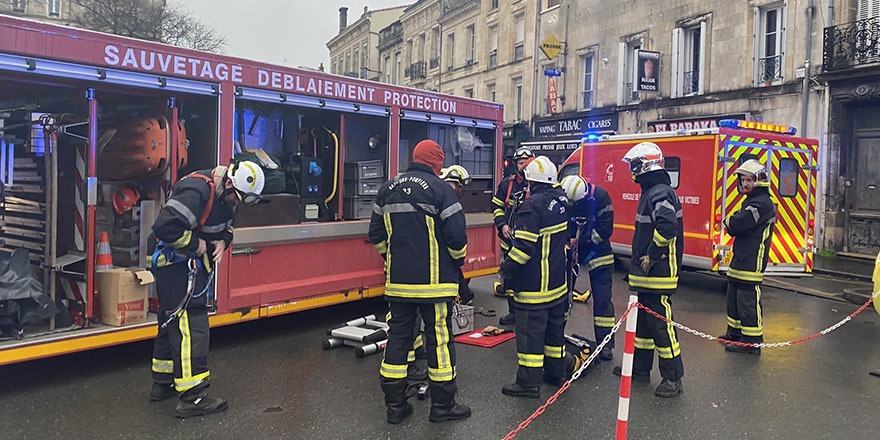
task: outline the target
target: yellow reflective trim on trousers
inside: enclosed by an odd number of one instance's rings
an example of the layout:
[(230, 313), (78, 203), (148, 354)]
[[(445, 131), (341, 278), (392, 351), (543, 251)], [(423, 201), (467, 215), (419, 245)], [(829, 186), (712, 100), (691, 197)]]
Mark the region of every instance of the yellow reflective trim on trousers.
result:
[(672, 313), (671, 306), (668, 295), (661, 295), (661, 302), (665, 309), (665, 316), (668, 321), (666, 324), (667, 332), (669, 336), (671, 347), (657, 347), (658, 353), (663, 358), (665, 354), (669, 354), (669, 358), (671, 358), (680, 355), (680, 345), (677, 339), (674, 325), (671, 323), (672, 319)]
[(603, 327), (610, 328), (614, 326), (616, 322), (615, 317), (606, 317), (594, 316), (594, 325), (599, 327)]
[(757, 295), (756, 306), (757, 317), (758, 325), (761, 329), (762, 335), (763, 337), (763, 320), (762, 316), (761, 297), (761, 290), (759, 285), (755, 285)]
[(407, 354), (407, 362), (410, 363), (415, 362), (416, 358), (415, 352), (414, 350), (410, 350)]
[(170, 246), (175, 249), (179, 249), (187, 247), (190, 243), (192, 236), (192, 230), (185, 230), (179, 239), (172, 243), (170, 243)]
[(532, 242), (537, 242), (539, 235), (523, 230), (516, 230), (513, 235), (515, 239), (516, 238), (526, 240)]
[(418, 349), (424, 345), (424, 339), (423, 337), (420, 333), (415, 339), (413, 346), (414, 349)]
[(517, 353), (518, 359), (518, 364), (521, 366), (533, 368), (543, 368), (544, 354), (533, 354)]
[(727, 273), (728, 277), (745, 281), (756, 282), (762, 282), (764, 274), (760, 272), (745, 271), (729, 268)]
[(455, 378), (456, 374), (456, 370), (454, 367), (442, 368), (438, 368), (436, 369), (428, 367), (428, 376), (430, 381), (437, 382), (447, 382), (451, 381)]
[(669, 245), (672, 239), (668, 239), (664, 237), (655, 229), (654, 231), (653, 240), (656, 245), (660, 247), (664, 247)]
[(516, 302), (528, 304), (538, 304), (550, 302), (563, 296), (566, 292), (566, 284), (564, 284), (559, 287), (552, 290), (540, 292), (516, 291), (514, 293), (514, 299)]
[(175, 388), (178, 392), (182, 392), (190, 389), (203, 382), (209, 378), (211, 372), (207, 371), (194, 376), (187, 379), (182, 379), (174, 378)]
[(508, 257), (522, 265), (524, 265), (532, 258), (523, 251), (515, 247), (509, 250)]
[(451, 373), (452, 365), (448, 344), (450, 343), (449, 330), (446, 324), (447, 310), (447, 303), (434, 303), (434, 327), (436, 343), (437, 370), (442, 374), (449, 369)]
[(541, 274), (540, 291), (545, 291), (549, 290), (549, 269), (550, 239), (553, 234), (546, 234), (542, 236), (541, 263)]
[(406, 378), (407, 374), (407, 365), (397, 365), (389, 364), (383, 361), (380, 367), (380, 375), (387, 378), (394, 379), (402, 379)]
[(673, 289), (677, 288), (678, 277), (650, 277), (634, 275), (629, 275), (629, 286), (642, 288), (655, 289)]
[(568, 226), (568, 221), (559, 224), (543, 228), (539, 230), (539, 235), (550, 235), (556, 233), (562, 232), (567, 230)]
[(589, 271), (601, 267), (612, 265), (614, 264), (614, 257), (613, 253), (608, 255), (592, 259), (586, 263), (586, 267)]
[(550, 346), (544, 345), (544, 356), (549, 358), (553, 358), (560, 359), (564, 357), (564, 347), (560, 346)]
[(741, 321), (728, 316), (727, 318), (728, 326), (735, 329), (741, 329)]
[(392, 224), (390, 214), (390, 212), (385, 212), (383, 216), (386, 232), (386, 241), (388, 245), (387, 250), (385, 261), (385, 271), (388, 281), (390, 281), (390, 271), (392, 259), (391, 247), (392, 239)]
[(503, 201), (496, 197), (493, 197), (491, 201), (494, 204), (498, 206), (503, 208), (505, 206)]
[(178, 319), (178, 324), (181, 335), (181, 345), (180, 349), (181, 357), (181, 381), (189, 381), (192, 377), (192, 355), (191, 350), (192, 340), (191, 333), (189, 328), (188, 311), (185, 309)]
[(408, 284), (386, 283), (385, 292), (386, 296), (410, 298), (441, 298), (451, 296), (455, 297), (458, 293), (458, 284), (449, 283), (437, 284)]
[(668, 258), (670, 263), (670, 275), (677, 278), (678, 274), (677, 253), (677, 236), (670, 241), (669, 247), (669, 254)]
[(500, 209), (497, 209), (493, 211), (493, 219), (496, 218), (504, 216), (504, 211)]
[(152, 371), (158, 373), (169, 373), (167, 374), (173, 373), (173, 360), (161, 360), (153, 358), (152, 361)]
[(643, 338), (635, 337), (635, 348), (640, 349), (648, 350), (652, 350), (656, 347), (652, 338)]
[(428, 235), (429, 247), (429, 265), (430, 263), (429, 272), (430, 276), (429, 281), (431, 284), (435, 284), (439, 283), (439, 245), (436, 238), (434, 226), (434, 219), (431, 217), (426, 215), (425, 217)]
[(457, 250), (447, 247), (447, 249), (449, 253), (453, 258), (454, 259), (462, 259), (466, 257), (467, 248), (466, 244), (462, 249), (458, 250)]

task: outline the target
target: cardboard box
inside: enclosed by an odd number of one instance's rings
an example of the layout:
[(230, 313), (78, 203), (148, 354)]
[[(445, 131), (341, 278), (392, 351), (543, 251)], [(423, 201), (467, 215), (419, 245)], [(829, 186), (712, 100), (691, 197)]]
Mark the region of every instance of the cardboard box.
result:
[(104, 324), (115, 326), (119, 326), (146, 323), (149, 286), (154, 280), (152, 273), (147, 270), (139, 268), (128, 269), (122, 268), (96, 272), (96, 277), (98, 308), (100, 315), (100, 321)]

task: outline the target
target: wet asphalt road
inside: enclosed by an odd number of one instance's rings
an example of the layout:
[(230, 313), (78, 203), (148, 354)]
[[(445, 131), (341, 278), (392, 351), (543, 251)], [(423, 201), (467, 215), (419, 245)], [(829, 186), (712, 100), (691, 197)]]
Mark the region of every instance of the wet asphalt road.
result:
[[(217, 329), (212, 332), (211, 368), (213, 393), (231, 400), (228, 412), (199, 419), (175, 420), (174, 401), (148, 403), (151, 341), (0, 368), (0, 439), (94, 438), (99, 439), (440, 439), (499, 439), (528, 416), (556, 389), (545, 385), (541, 400), (511, 398), (500, 394), (500, 387), (513, 380), (516, 367), (515, 342), (488, 349), (457, 344), (459, 401), (473, 406), (473, 416), (466, 421), (437, 424), (427, 422), (429, 402), (413, 400), (416, 413), (400, 426), (386, 425), (378, 376), (379, 355), (357, 360), (350, 348), (321, 351), (325, 328), (367, 313), (383, 313), (386, 304), (378, 299)], [(726, 353), (719, 345), (680, 333), (685, 368), (684, 395), (666, 401), (652, 395), (660, 380), (655, 369), (652, 385), (634, 384), (629, 429), (630, 439), (864, 439), (880, 437), (877, 409), (880, 405), (880, 380), (866, 373), (880, 367), (880, 317), (871, 308), (841, 329), (807, 344), (764, 351), (761, 356)], [(621, 357), (623, 334), (618, 335), (615, 361), (594, 366), (517, 439), (574, 438), (610, 439), (614, 437), (619, 383), (610, 371)], [(849, 304), (767, 288), (764, 294), (766, 340), (772, 342), (800, 338), (831, 325), (857, 308)], [(673, 301), (676, 320), (711, 334), (719, 334), (725, 330), (725, 304), (719, 279), (700, 275), (687, 275)], [(491, 276), (472, 281), (476, 305), (504, 312), (505, 302), (490, 295)], [(567, 331), (592, 336), (590, 305), (577, 304)], [(619, 317), (628, 296), (619, 273), (615, 275), (615, 303)], [(497, 322), (497, 318), (476, 317), (477, 328)]]

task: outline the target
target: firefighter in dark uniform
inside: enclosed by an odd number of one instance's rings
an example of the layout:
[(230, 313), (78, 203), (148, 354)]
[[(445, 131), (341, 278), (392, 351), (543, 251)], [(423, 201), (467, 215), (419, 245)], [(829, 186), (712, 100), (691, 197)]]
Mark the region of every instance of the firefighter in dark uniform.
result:
[[(761, 285), (768, 260), (777, 212), (770, 195), (768, 173), (759, 161), (752, 159), (744, 162), (734, 172), (738, 179), (738, 192), (747, 195), (740, 210), (724, 220), (727, 233), (734, 237), (733, 256), (727, 274), (728, 279), (727, 296), (727, 332), (721, 338), (733, 341), (756, 343), (763, 343), (763, 327), (761, 301)], [(725, 345), (726, 351), (760, 354), (760, 348)]]
[[(593, 299), (593, 317), (596, 342), (600, 343), (611, 331), (615, 323), (615, 316), (612, 301), (612, 276), (614, 272), (614, 258), (609, 240), (613, 232), (614, 213), (611, 198), (605, 189), (579, 176), (573, 175), (563, 179), (562, 186), (570, 203), (569, 216), (571, 220), (569, 224), (569, 233), (572, 248), (577, 247), (578, 264), (584, 267), (589, 273)], [(599, 355), (599, 360), (610, 361), (613, 357), (614, 338), (612, 338)]]
[[(629, 289), (637, 292), (640, 303), (672, 321), (671, 295), (676, 291), (683, 252), (683, 233), (682, 210), (677, 194), (671, 186), (671, 178), (663, 167), (663, 153), (655, 143), (643, 142), (630, 149), (622, 160), (628, 163), (635, 182), (641, 186), (641, 195), (638, 202), (632, 246), (632, 262), (628, 276)], [(676, 396), (682, 392), (681, 380), (683, 373), (680, 345), (675, 327), (640, 310), (638, 314), (632, 381), (649, 382), (656, 348), (659, 358), (659, 369), (663, 380), (655, 391), (655, 396), (667, 398)], [(615, 367), (614, 373), (620, 375), (620, 367)]]
[(228, 403), (223, 399), (207, 395), (209, 372), (207, 362), (209, 335), (207, 299), (215, 263), (219, 262), (233, 239), (233, 220), (238, 204), (254, 204), (258, 202), (266, 179), (261, 168), (253, 162), (243, 161), (229, 166), (220, 166), (210, 170), (197, 171), (183, 178), (173, 186), (170, 198), (160, 212), (152, 229), (159, 242), (151, 260), (151, 266), (155, 275), (159, 305), (158, 316), (160, 325), (154, 344), (152, 367), (153, 386), (149, 397), (155, 402), (179, 395), (175, 416), (183, 418), (198, 416), (224, 411)]
[[(513, 229), (511, 225), (515, 220), (514, 215), (519, 206), (529, 195), (529, 182), (524, 176), (523, 172), (526, 162), (535, 156), (529, 148), (521, 147), (515, 151), (513, 158), (517, 170), (515, 174), (504, 177), (499, 184), (491, 201), (494, 221), (500, 239), (501, 255), (502, 262), (506, 259), (511, 246)], [(498, 281), (492, 287), (496, 296), (508, 296), (509, 313), (499, 319), (500, 325), (512, 325), (515, 321), (515, 303), (508, 288)]]
[(412, 406), (406, 401), (407, 355), (413, 346), (418, 311), (425, 324), (425, 342), (432, 403), (429, 418), (433, 423), (468, 418), (471, 413), (470, 408), (455, 402), (456, 388), (455, 349), (451, 338), (451, 319), (453, 303), (458, 293), (461, 266), (466, 256), (467, 244), (465, 217), (455, 192), (448, 184), (438, 178), (444, 159), (443, 151), (435, 141), (425, 140), (415, 146), (412, 163), (407, 172), (385, 183), (378, 193), (370, 223), (369, 238), (385, 260), (386, 283), (385, 294), (391, 313), (388, 341), (380, 368), (381, 384), (387, 408), (387, 422), (394, 424), (399, 423), (412, 413)]
[[(467, 170), (462, 165), (451, 165), (450, 167), (442, 169), (439, 178), (447, 182), (453, 189), (460, 200), (462, 194), (466, 186), (470, 185), (472, 180)], [(470, 279), (465, 279), (462, 272), (459, 288), (459, 299), (462, 305), (470, 305), (473, 301), (474, 295), (469, 287)]]
[(513, 290), (516, 303), (516, 332), (518, 367), (515, 382), (502, 388), (502, 393), (513, 396), (539, 398), (542, 381), (560, 386), (572, 371), (573, 356), (565, 352), (565, 323), (570, 304), (567, 287), (565, 247), (568, 241), (568, 202), (563, 191), (556, 182), (556, 168), (550, 160), (542, 156), (529, 160), (524, 170), (525, 176), (530, 182), (531, 195), (517, 211), (511, 249), (499, 272), (506, 285)]

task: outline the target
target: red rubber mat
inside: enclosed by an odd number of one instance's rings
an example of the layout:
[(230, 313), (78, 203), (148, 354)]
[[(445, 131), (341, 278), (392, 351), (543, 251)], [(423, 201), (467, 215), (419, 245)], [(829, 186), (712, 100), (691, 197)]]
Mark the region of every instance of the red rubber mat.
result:
[(486, 336), (482, 335), (483, 328), (478, 330), (458, 336), (454, 338), (455, 342), (483, 347), (490, 348), (507, 341), (515, 338), (515, 332), (506, 332), (496, 336)]

